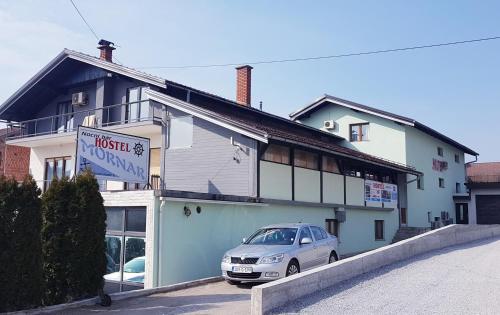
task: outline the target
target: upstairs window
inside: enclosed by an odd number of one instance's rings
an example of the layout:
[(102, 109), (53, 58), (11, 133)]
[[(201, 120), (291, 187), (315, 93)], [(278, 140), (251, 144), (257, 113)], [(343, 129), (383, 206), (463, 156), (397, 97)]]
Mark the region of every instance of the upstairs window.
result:
[(455, 188), (456, 193), (461, 193), (462, 192), (461, 189), (461, 184), (457, 182), (456, 185), (456, 190)]
[(328, 156), (322, 156), (322, 171), (334, 173), (340, 173), (340, 170), (336, 159), (332, 157)]
[(359, 124), (351, 124), (350, 127), (350, 141), (352, 142), (367, 141), (368, 139), (369, 123), (363, 123)]
[(460, 163), (460, 156), (457, 154), (455, 154), (454, 157), (454, 159), (456, 163)]
[(263, 155), (262, 159), (266, 161), (289, 165), (290, 163), (290, 148), (289, 148), (285, 146), (274, 144), (270, 144), (267, 148)]
[(437, 152), (438, 156), (441, 156), (441, 158), (444, 154), (443, 148), (441, 147), (437, 147)]
[(417, 189), (423, 190), (424, 188), (424, 179), (423, 175), (421, 175), (417, 177)]
[(45, 165), (44, 188), (44, 192), (50, 185), (50, 184), (54, 178), (60, 179), (63, 177), (71, 177), (74, 167), (71, 157), (58, 157), (54, 158), (49, 158), (45, 160)]
[(316, 170), (318, 170), (318, 154), (313, 153), (301, 150), (295, 150), (294, 153), (294, 166), (311, 169)]
[(145, 93), (147, 87), (136, 87), (134, 88), (129, 88), (127, 91), (127, 116), (128, 122), (144, 121), (148, 119), (150, 115), (149, 110), (149, 104), (147, 96)]
[(440, 178), (439, 177), (438, 182), (440, 188), (444, 188), (445, 187), (445, 183), (444, 178)]

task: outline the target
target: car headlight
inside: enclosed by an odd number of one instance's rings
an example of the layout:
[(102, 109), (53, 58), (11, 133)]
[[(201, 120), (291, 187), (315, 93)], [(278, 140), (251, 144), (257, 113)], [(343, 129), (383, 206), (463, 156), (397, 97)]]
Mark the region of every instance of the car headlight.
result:
[(283, 253), (274, 255), (271, 256), (263, 257), (260, 262), (262, 264), (268, 264), (279, 263), (283, 261), (284, 255)]
[(225, 263), (230, 263), (231, 261), (231, 257), (228, 255), (224, 255), (222, 259), (222, 262)]

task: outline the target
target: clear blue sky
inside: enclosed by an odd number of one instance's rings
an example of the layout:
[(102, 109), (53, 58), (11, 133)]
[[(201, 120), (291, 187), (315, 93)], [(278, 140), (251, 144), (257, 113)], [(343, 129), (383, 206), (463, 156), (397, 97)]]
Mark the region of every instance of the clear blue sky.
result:
[[(98, 35), (119, 45), (115, 55), (123, 64), (134, 67), (238, 62), (334, 54), (410, 46), (500, 35), (500, 1), (210, 1), (130, 1), (74, 0)], [(490, 42), (389, 54), (318, 61), (255, 66), (253, 73), (253, 104), (263, 101), (265, 110), (283, 116), (326, 93), (414, 118), (479, 152), (479, 161), (500, 161), (500, 40)], [(68, 0), (42, 1), (7, 0), (0, 3), (0, 103), (4, 100), (65, 47), (96, 55), (96, 40), (76, 13)], [(233, 67), (203, 69), (170, 69), (146, 70), (151, 73), (232, 99), (235, 95), (235, 71)]]

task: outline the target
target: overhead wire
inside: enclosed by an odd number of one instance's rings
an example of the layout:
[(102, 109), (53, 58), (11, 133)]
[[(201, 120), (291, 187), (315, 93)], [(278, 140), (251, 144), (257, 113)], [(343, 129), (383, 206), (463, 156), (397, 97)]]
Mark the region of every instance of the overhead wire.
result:
[(236, 62), (215, 64), (195, 65), (187, 65), (155, 66), (151, 66), (135, 67), (138, 69), (178, 69), (201, 68), (223, 67), (245, 65), (249, 65), (270, 64), (279, 63), (298, 62), (319, 60), (326, 59), (341, 58), (366, 55), (371, 55), (395, 52), (423, 49), (465, 44), (496, 40), (500, 39), (500, 36), (489, 37), (472, 39), (459, 41), (439, 43), (414, 46), (379, 50), (368, 51), (339, 54), (319, 56), (285, 59), (268, 60), (245, 62)]

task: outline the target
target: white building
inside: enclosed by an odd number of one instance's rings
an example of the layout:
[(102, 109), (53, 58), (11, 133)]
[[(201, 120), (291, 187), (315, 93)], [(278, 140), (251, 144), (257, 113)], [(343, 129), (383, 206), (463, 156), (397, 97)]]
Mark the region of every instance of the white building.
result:
[[(313, 127), (318, 128), (344, 138), (342, 145), (366, 153), (382, 158), (413, 166), (418, 171), (423, 172), (422, 176), (407, 175), (406, 180), (409, 184), (401, 186), (407, 188), (407, 200), (400, 200), (400, 224), (415, 227), (430, 227), (431, 222), (437, 217), (445, 219), (448, 217), (456, 223), (464, 223), (456, 214), (460, 207), (455, 205), (454, 196), (459, 204), (463, 202), (456, 198), (466, 195), (465, 154), (477, 156), (476, 152), (427, 126), (413, 119), (391, 113), (328, 95), (325, 95), (314, 102), (295, 112), (290, 115), (291, 119)], [(375, 174), (365, 174), (365, 178), (383, 180)]]

